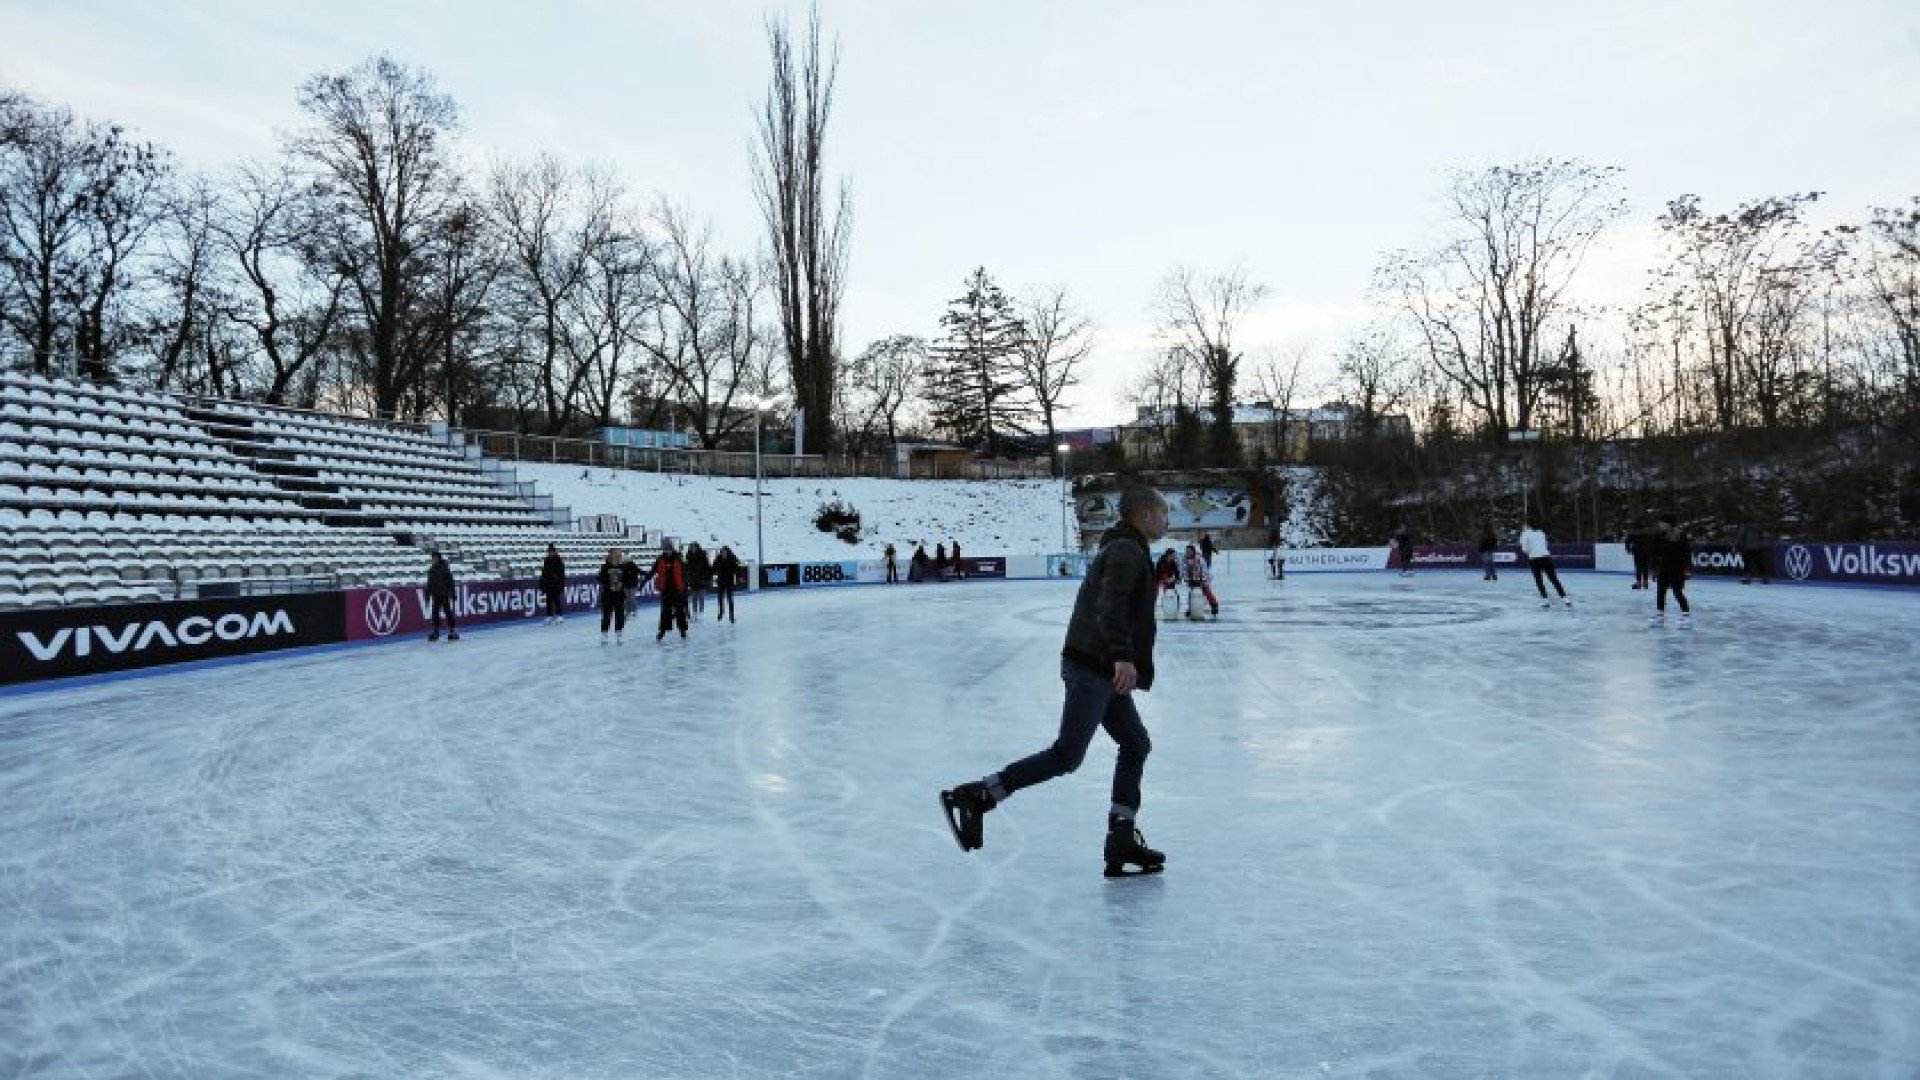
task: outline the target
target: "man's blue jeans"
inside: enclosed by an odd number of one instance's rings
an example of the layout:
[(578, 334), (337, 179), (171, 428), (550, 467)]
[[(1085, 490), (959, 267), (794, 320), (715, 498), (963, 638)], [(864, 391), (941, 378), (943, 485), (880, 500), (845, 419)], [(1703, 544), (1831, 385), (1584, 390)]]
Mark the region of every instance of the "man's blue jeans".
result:
[(1008, 794), (1075, 771), (1082, 762), (1096, 730), (1103, 727), (1118, 745), (1111, 797), (1113, 804), (1136, 812), (1141, 802), (1140, 784), (1151, 741), (1131, 696), (1115, 693), (1110, 676), (1104, 676), (1063, 659), (1061, 670), (1065, 694), (1059, 733), (1052, 746), (1008, 766), (998, 774), (1001, 788)]

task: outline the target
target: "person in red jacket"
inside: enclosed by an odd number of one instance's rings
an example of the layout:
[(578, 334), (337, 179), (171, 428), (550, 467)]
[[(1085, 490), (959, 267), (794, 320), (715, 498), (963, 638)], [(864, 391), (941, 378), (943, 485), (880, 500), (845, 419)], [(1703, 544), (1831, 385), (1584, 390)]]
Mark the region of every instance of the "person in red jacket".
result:
[(680, 637), (686, 640), (688, 628), (688, 578), (686, 566), (672, 540), (663, 540), (661, 553), (645, 576), (654, 582), (655, 589), (660, 598), (660, 618), (656, 641), (662, 641), (670, 628), (677, 627)]

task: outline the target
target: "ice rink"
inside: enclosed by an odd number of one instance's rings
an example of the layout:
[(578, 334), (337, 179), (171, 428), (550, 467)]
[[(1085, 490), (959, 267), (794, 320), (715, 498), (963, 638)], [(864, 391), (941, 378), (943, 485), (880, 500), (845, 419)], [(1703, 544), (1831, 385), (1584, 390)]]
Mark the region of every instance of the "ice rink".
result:
[(1696, 628), (1649, 631), (1646, 598), (1617, 577), (1568, 575), (1578, 609), (1541, 611), (1517, 574), (1484, 586), (1473, 573), (1251, 579), (1224, 581), (1221, 622), (1162, 627), (1159, 684), (1140, 705), (1155, 738), (1140, 825), (1170, 859), (1163, 877), (1107, 881), (1100, 872), (1110, 745), (1101, 735), (1080, 773), (1019, 795), (987, 818), (987, 849), (962, 855), (942, 823), (935, 792), (1042, 747), (1058, 721), (1058, 650), (1073, 588), (1054, 582), (851, 588), (743, 598), (738, 626), (697, 625), (691, 642), (654, 645), (648, 609), (624, 648), (600, 648), (586, 620), (474, 632), (463, 643), (344, 649), (0, 697), (0, 1077), (593, 1078), (1812, 1077), (1913, 1079), (1920, 1064), (1920, 594), (1698, 582)]

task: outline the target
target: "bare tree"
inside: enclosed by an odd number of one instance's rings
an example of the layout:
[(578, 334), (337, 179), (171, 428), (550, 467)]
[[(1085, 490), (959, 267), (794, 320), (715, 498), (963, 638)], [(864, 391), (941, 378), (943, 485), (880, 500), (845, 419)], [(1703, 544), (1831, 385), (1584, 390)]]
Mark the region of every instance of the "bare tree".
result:
[(651, 257), (647, 242), (637, 226), (619, 222), (603, 243), (594, 247), (585, 284), (576, 302), (579, 331), (570, 341), (577, 354), (575, 360), (586, 370), (585, 391), (592, 410), (602, 427), (614, 423), (614, 406), (631, 375), (636, 354), (644, 355), (637, 343), (643, 325), (658, 302), (649, 269)]
[(1054, 471), (1060, 468), (1056, 417), (1067, 406), (1066, 395), (1081, 382), (1078, 369), (1095, 348), (1094, 329), (1091, 320), (1072, 302), (1064, 288), (1056, 287), (1032, 293), (1017, 301), (1016, 314), (1024, 331), (1014, 355), (1021, 379), (1034, 402), (1046, 436), (1048, 452)]
[(29, 351), (34, 372), (51, 373), (56, 355), (70, 349), (80, 372), (98, 380), (112, 377), (111, 354), (124, 342), (115, 325), (129, 292), (128, 268), (144, 238), (159, 216), (160, 191), (170, 168), (157, 147), (134, 140), (118, 125), (80, 122), (66, 109), (43, 108), (16, 94), (3, 112), (7, 136), (0, 144), (0, 316)]
[(850, 189), (843, 180), (836, 199), (829, 201), (825, 179), (825, 137), (832, 104), (839, 51), (822, 58), (819, 12), (810, 10), (806, 37), (797, 58), (788, 24), (781, 18), (769, 19), (767, 29), (773, 74), (758, 119), (759, 144), (754, 163), (755, 186), (768, 230), (773, 289), (780, 318), (781, 340), (797, 408), (805, 410), (816, 444), (824, 450), (832, 446), (831, 416), (838, 348), (839, 309), (845, 288), (849, 232), (852, 218)]
[(859, 458), (895, 444), (899, 437), (901, 420), (928, 363), (929, 351), (926, 340), (910, 335), (893, 335), (873, 342), (847, 365), (840, 382), (838, 429), (847, 454)]
[(732, 408), (736, 396), (752, 391), (761, 379), (759, 363), (766, 345), (757, 319), (764, 288), (751, 262), (715, 253), (711, 225), (695, 223), (689, 210), (661, 201), (652, 216), (659, 237), (650, 265), (657, 302), (637, 341), (668, 374), (668, 388), (703, 447), (713, 447), (725, 435), (749, 422), (752, 414)]
[(525, 334), (548, 431), (567, 431), (584, 405), (584, 388), (591, 369), (579, 361), (586, 353), (574, 340), (579, 330), (572, 319), (591, 274), (597, 250), (611, 241), (617, 189), (606, 174), (573, 170), (548, 154), (527, 163), (500, 163), (493, 168), (488, 181), (488, 214), (500, 238), (506, 265), (500, 281), (507, 315)]
[(1747, 419), (1750, 405), (1761, 424), (1770, 427), (1779, 421), (1791, 355), (1788, 345), (1805, 300), (1803, 277), (1822, 256), (1807, 247), (1798, 234), (1803, 208), (1819, 198), (1819, 193), (1811, 192), (1745, 202), (1731, 214), (1711, 214), (1702, 209), (1697, 195), (1684, 195), (1670, 202), (1659, 222), (1672, 247), (1673, 262), (1658, 279), (1675, 310), (1691, 313), (1705, 346), (1704, 359), (1714, 423), (1728, 431)]
[(331, 345), (348, 279), (313, 240), (316, 221), (301, 184), (287, 168), (249, 166), (236, 171), (229, 202), (216, 221), (215, 231), (221, 258), (236, 280), (222, 314), (246, 333), (266, 363), (266, 371), (255, 387), (266, 402), (285, 404), (294, 385)]
[(1308, 354), (1303, 346), (1286, 355), (1269, 351), (1259, 359), (1251, 373), (1255, 393), (1268, 407), (1267, 434), (1274, 451), (1274, 463), (1284, 463), (1289, 460), (1291, 447), (1299, 430), (1294, 404), (1303, 388), (1302, 371)]
[(1572, 301), (1571, 289), (1587, 252), (1600, 233), (1626, 210), (1616, 193), (1618, 168), (1544, 159), (1454, 174), (1447, 193), (1453, 237), (1434, 252), (1391, 255), (1378, 273), (1378, 285), (1412, 316), (1431, 364), (1460, 390), (1487, 436), (1502, 441), (1509, 430), (1531, 428), (1541, 389), (1535, 372), (1552, 354), (1559, 330), (1553, 325)]
[(438, 91), (431, 75), (381, 55), (345, 73), (313, 75), (299, 87), (299, 104), (311, 123), (289, 139), (288, 151), (309, 168), (322, 219), (316, 223), (326, 256), (345, 275), (352, 326), (344, 341), (357, 366), (348, 392), (362, 391), (378, 414), (392, 415), (411, 394), (415, 399), (440, 350), (433, 326), (433, 303), (422, 291), (435, 269), (428, 255), (433, 233), (458, 205), (460, 184), (449, 144), (459, 116), (454, 100)]
[(1170, 353), (1180, 353), (1191, 359), (1204, 381), (1211, 415), (1208, 438), (1210, 463), (1223, 466), (1238, 464), (1239, 446), (1233, 427), (1233, 403), (1243, 354), (1235, 341), (1242, 322), (1268, 294), (1266, 285), (1249, 280), (1243, 267), (1201, 276), (1187, 267), (1177, 267), (1162, 280), (1155, 299), (1160, 333)]
[(1920, 196), (1904, 207), (1875, 208), (1855, 260), (1854, 277), (1861, 282), (1871, 313), (1885, 328), (1880, 336), (1889, 343), (1898, 401), (1909, 424), (1920, 419)]

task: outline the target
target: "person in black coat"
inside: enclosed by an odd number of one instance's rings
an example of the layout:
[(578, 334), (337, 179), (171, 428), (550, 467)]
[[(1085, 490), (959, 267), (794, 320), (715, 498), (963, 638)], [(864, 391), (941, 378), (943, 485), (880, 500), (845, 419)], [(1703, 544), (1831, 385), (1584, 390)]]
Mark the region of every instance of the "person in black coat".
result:
[(688, 545), (685, 557), (690, 611), (691, 616), (703, 616), (705, 595), (712, 588), (713, 570), (710, 558), (698, 542), (693, 542)]
[(890, 542), (885, 545), (884, 551), (885, 571), (885, 582), (890, 584), (899, 582), (896, 547)]
[(456, 584), (450, 566), (441, 552), (435, 551), (432, 555), (427, 577), (427, 591), (431, 607), (431, 630), (428, 641), (439, 640), (442, 615), (445, 617), (449, 642), (460, 640), (454, 614), (453, 601), (456, 591)]
[(942, 792), (942, 802), (958, 843), (969, 852), (982, 846), (981, 817), (1017, 791), (1075, 771), (1082, 762), (1095, 731), (1103, 727), (1119, 746), (1112, 784), (1105, 857), (1107, 875), (1118, 876), (1130, 866), (1152, 873), (1164, 865), (1164, 855), (1147, 847), (1134, 821), (1141, 803), (1141, 780), (1152, 740), (1135, 706), (1134, 690), (1148, 691), (1154, 682), (1155, 582), (1149, 545), (1167, 532), (1167, 504), (1151, 486), (1131, 485), (1121, 494), (1120, 522), (1106, 533), (1079, 589), (1061, 653), (1065, 697), (1057, 737), (1049, 747), (985, 777)]
[(677, 627), (681, 638), (686, 640), (688, 628), (687, 600), (688, 580), (686, 563), (671, 539), (663, 540), (661, 553), (643, 577), (652, 580), (660, 602), (660, 616), (656, 642), (663, 641), (669, 629)]
[(546, 622), (548, 625), (564, 620), (564, 591), (566, 578), (564, 562), (556, 544), (550, 544), (541, 569), (539, 585), (544, 598)]
[(1496, 556), (1499, 542), (1493, 526), (1489, 523), (1483, 529), (1477, 547), (1483, 567), (1483, 581), (1497, 581)]
[(933, 566), (936, 581), (945, 581), (949, 573), (949, 564), (945, 545), (937, 542)]
[(636, 564), (626, 558), (621, 548), (611, 548), (598, 572), (599, 602), (601, 617), (601, 644), (606, 644), (609, 627), (613, 628), (615, 644), (622, 644), (630, 597), (637, 592), (641, 574)]
[(1664, 625), (1667, 593), (1672, 592), (1681, 612), (1680, 623), (1684, 627), (1690, 624), (1690, 606), (1685, 593), (1686, 582), (1691, 573), (1692, 552), (1690, 539), (1671, 517), (1660, 519), (1661, 532), (1653, 553), (1653, 560), (1656, 583), (1656, 612), (1651, 621), (1654, 626)]
[(713, 563), (713, 571), (717, 585), (718, 601), (716, 608), (716, 620), (724, 618), (730, 623), (735, 622), (735, 591), (742, 566), (729, 546), (723, 545)]
[(956, 539), (950, 543), (950, 558), (954, 579), (964, 579), (966, 575), (966, 568), (962, 560), (961, 547)]
[(1198, 550), (1208, 570), (1210, 571), (1214, 555), (1218, 549), (1208, 533), (1203, 532), (1199, 539)]
[(1642, 590), (1650, 588), (1653, 564), (1661, 533), (1657, 526), (1644, 521), (1626, 536), (1625, 546), (1633, 561), (1635, 578), (1631, 589)]
[(910, 559), (908, 579), (909, 583), (923, 582), (929, 574), (930, 561), (926, 553), (922, 542), (916, 542), (915, 550)]

